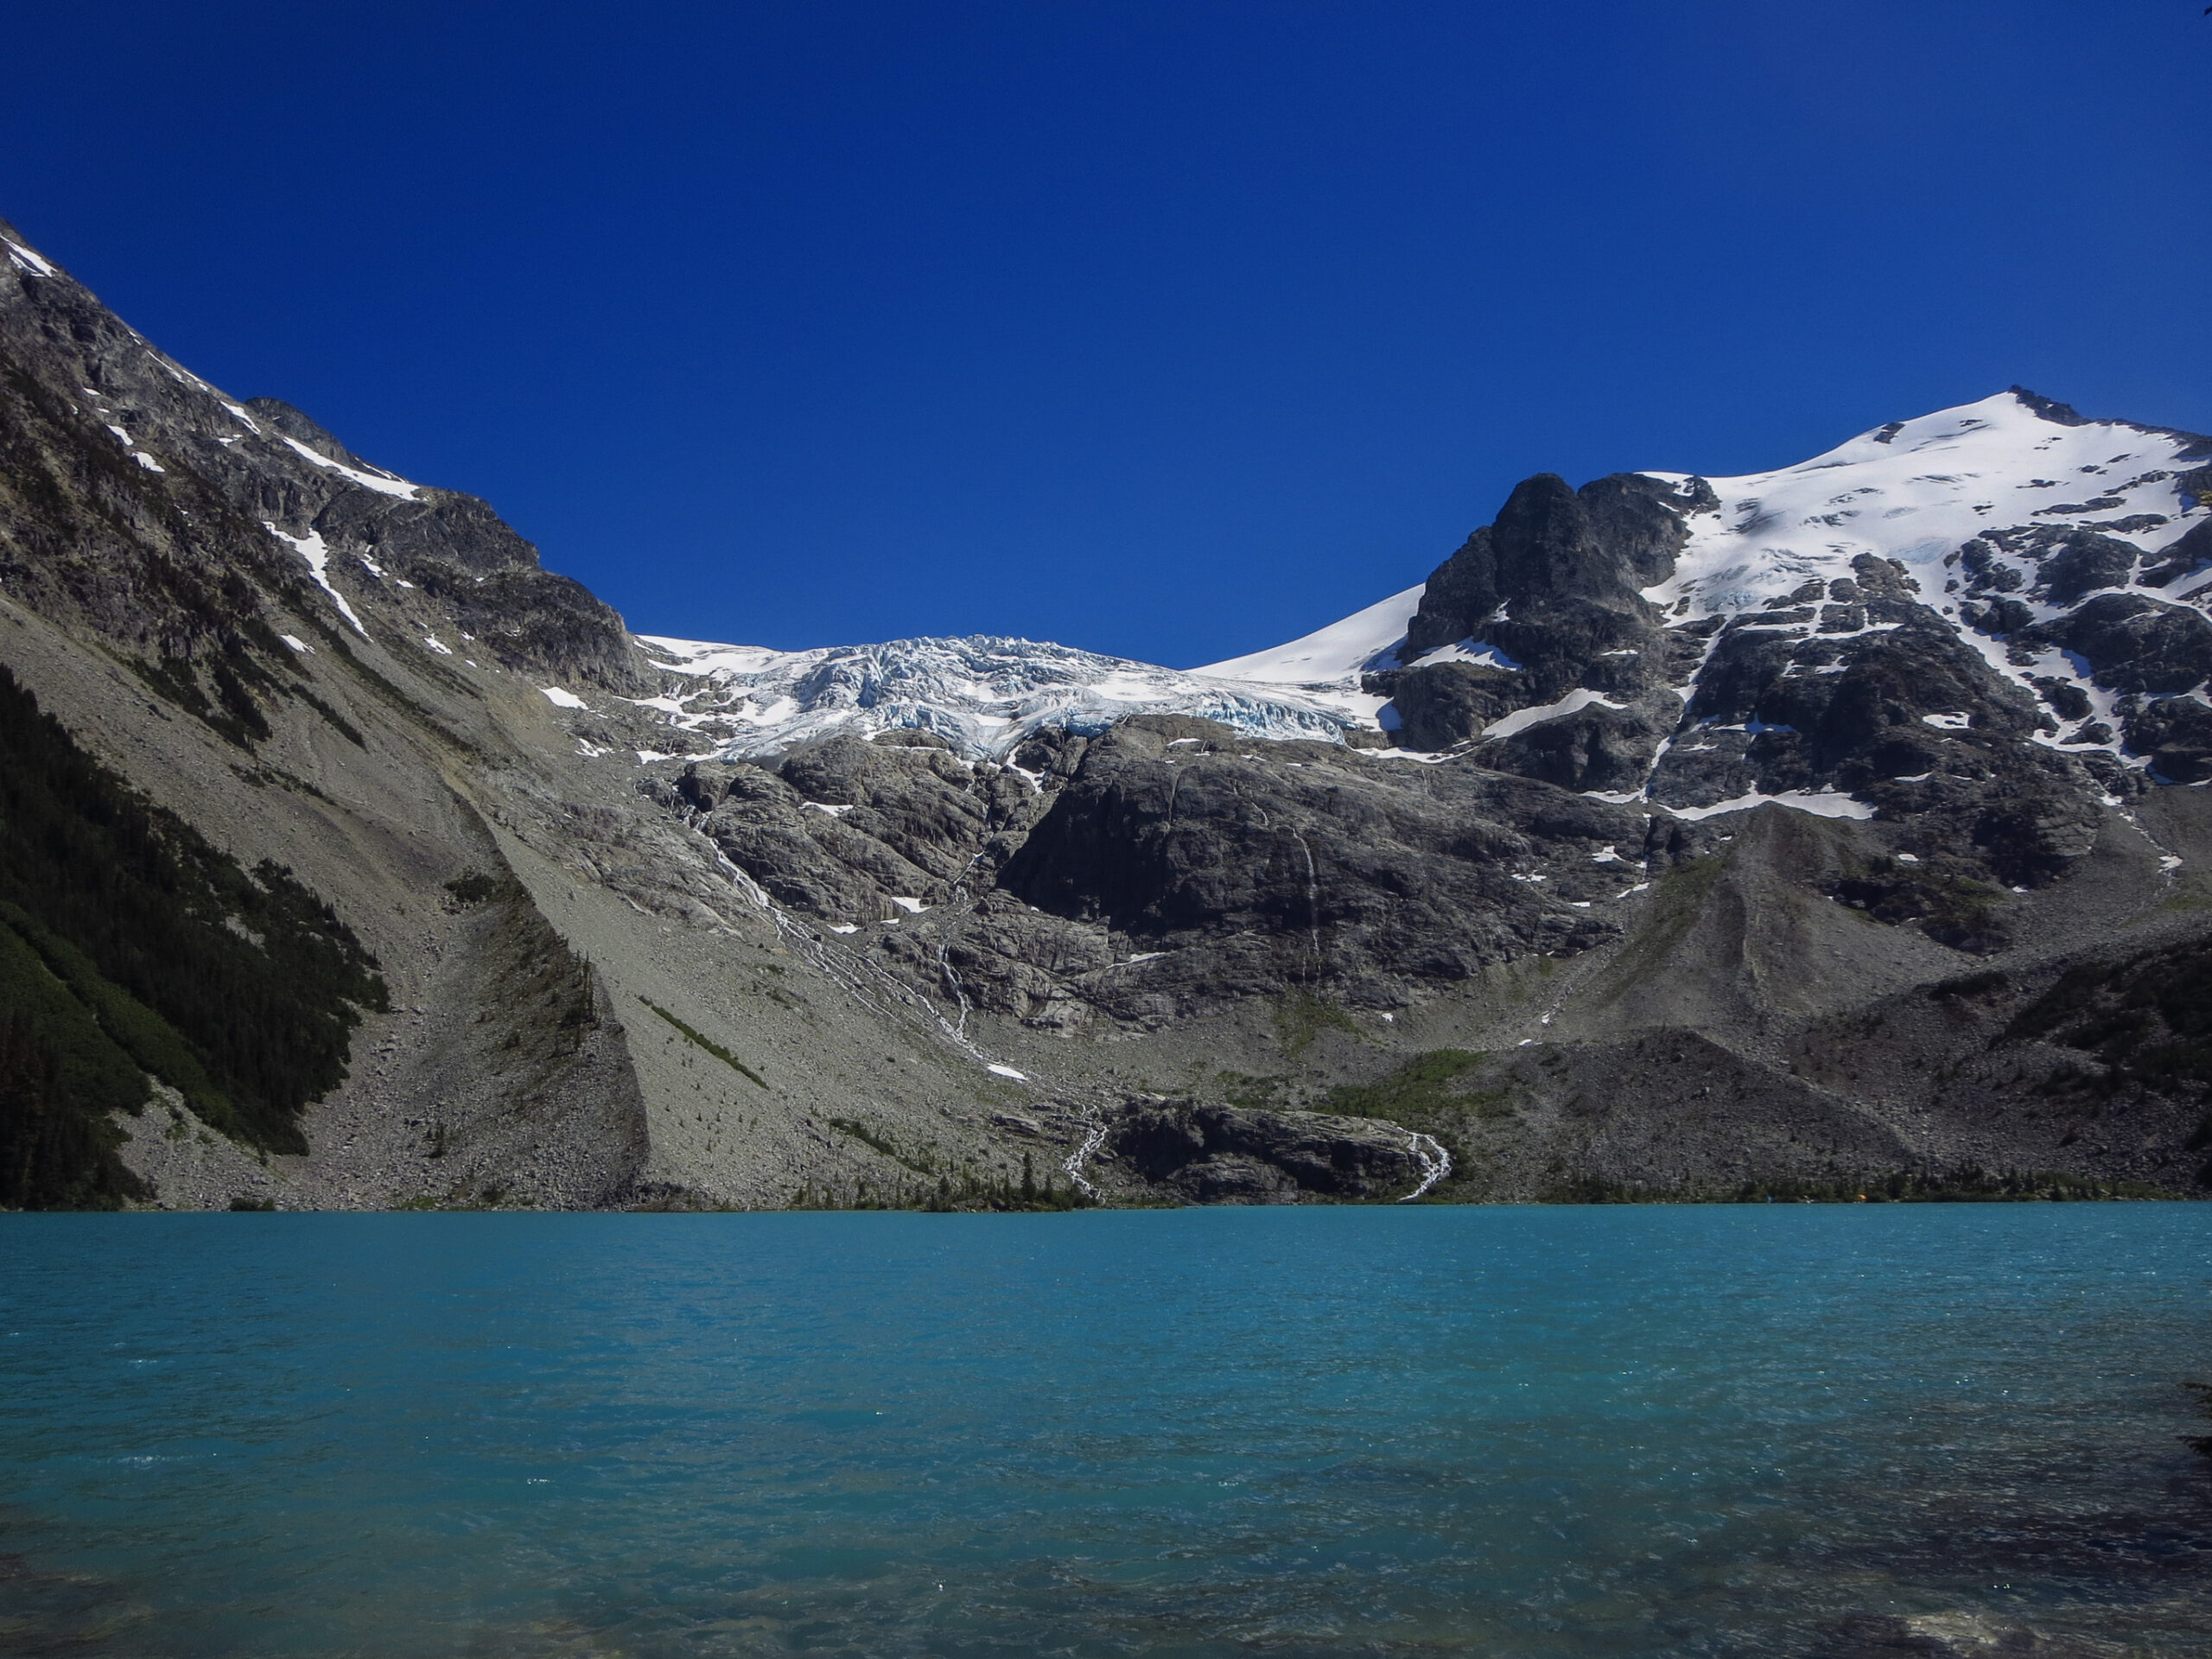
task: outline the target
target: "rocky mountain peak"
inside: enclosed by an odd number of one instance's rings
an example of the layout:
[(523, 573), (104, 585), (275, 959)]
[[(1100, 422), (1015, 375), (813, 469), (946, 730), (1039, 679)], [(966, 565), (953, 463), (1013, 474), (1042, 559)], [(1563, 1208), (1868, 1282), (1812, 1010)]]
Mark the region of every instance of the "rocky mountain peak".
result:
[[(247, 399), (245, 406), (257, 423), (279, 437), (291, 439), (325, 459), (355, 471), (371, 471), (370, 464), (345, 447), (334, 435), (295, 406), (275, 397), (257, 397)], [(381, 474), (404, 484), (393, 474)], [(410, 486), (419, 493), (421, 486)]]
[[(419, 485), (365, 461), (306, 414), (275, 398), (238, 401), (161, 353), (10, 228), (0, 234), (0, 345), (22, 376), (9, 392), (16, 462), (35, 492), (56, 491), (86, 514), (89, 537), (75, 556), (23, 564), (14, 575), (101, 628), (124, 628), (162, 658), (188, 663), (226, 654), (244, 684), (281, 676), (283, 652), (272, 642), (303, 619), (391, 653), (448, 655), (465, 635), (501, 669), (638, 694), (653, 689), (618, 616), (575, 582), (541, 569), (537, 551), (479, 498)], [(206, 596), (238, 578), (260, 587), (259, 601)], [(30, 537), (59, 520), (54, 511), (32, 515), (21, 502)], [(116, 542), (94, 526), (130, 524), (128, 541)], [(236, 626), (250, 611), (260, 631)]]

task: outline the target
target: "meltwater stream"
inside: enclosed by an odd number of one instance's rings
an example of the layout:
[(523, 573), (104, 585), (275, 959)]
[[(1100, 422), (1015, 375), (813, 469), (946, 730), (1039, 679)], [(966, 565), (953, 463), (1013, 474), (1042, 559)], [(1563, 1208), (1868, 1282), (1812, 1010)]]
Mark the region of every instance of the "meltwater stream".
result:
[(1379, 1208), (1050, 1214), (1046, 1216), (0, 1216), (0, 1652), (109, 1655), (1274, 1655), (1756, 1656), (1968, 1651), (2032, 1630), (2037, 1654), (2204, 1654), (2212, 1622), (2212, 1481), (2175, 1438), (2193, 1429), (2179, 1378), (2212, 1375), (2212, 1205)]

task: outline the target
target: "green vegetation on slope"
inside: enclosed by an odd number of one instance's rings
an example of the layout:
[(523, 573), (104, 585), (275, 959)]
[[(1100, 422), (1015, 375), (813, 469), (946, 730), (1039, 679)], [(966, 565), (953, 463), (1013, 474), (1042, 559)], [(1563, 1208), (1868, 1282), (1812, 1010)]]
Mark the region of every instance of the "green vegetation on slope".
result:
[(1274, 1021), (1278, 1045), (1287, 1058), (1301, 1058), (1324, 1028), (1339, 1030), (1362, 1039), (1367, 1035), (1348, 1012), (1302, 989), (1287, 992), (1275, 1005)]
[(1503, 1099), (1503, 1093), (1470, 1096), (1454, 1088), (1455, 1081), (1488, 1058), (1484, 1052), (1449, 1048), (1424, 1052), (1374, 1084), (1335, 1087), (1329, 1091), (1319, 1109), (1332, 1113), (1382, 1119), (1426, 1131), (1440, 1114), (1472, 1112), (1485, 1115)]
[(1074, 1185), (1061, 1185), (1049, 1166), (1040, 1175), (1033, 1155), (1025, 1152), (1020, 1181), (1004, 1174), (980, 1174), (973, 1170), (940, 1173), (934, 1184), (899, 1179), (887, 1185), (863, 1177), (848, 1187), (806, 1185), (793, 1197), (788, 1207), (797, 1210), (900, 1210), (941, 1213), (1063, 1211), (1090, 1207), (1091, 1202)]
[(110, 1119), (113, 1111), (138, 1111), (149, 1094), (145, 1076), (101, 1029), (98, 1020), (11, 929), (0, 925), (0, 1204), (16, 1208), (111, 1208), (144, 1194), (144, 1187), (113, 1156), (123, 1135)]
[(688, 1040), (763, 1089), (769, 1087), (763, 1077), (724, 1047), (710, 1039), (673, 1014), (641, 995), (640, 1001)]
[(1446, 1149), (1454, 1167), (1451, 1178), (1433, 1192), (1434, 1201), (1462, 1197), (1479, 1187), (1480, 1161), (1476, 1149), (1483, 1122), (1514, 1117), (1508, 1089), (1470, 1090), (1471, 1075), (1491, 1058), (1486, 1052), (1446, 1048), (1421, 1052), (1372, 1084), (1332, 1087), (1315, 1108), (1325, 1112), (1387, 1121), (1432, 1137)]
[(305, 1150), (296, 1122), (302, 1108), (340, 1083), (360, 1007), (385, 1007), (386, 993), (372, 959), (332, 912), (282, 868), (265, 861), (249, 875), (180, 819), (145, 801), (81, 751), (3, 668), (0, 668), (0, 1206), (42, 1208), (111, 1205), (143, 1192), (113, 1156), (119, 1137), (109, 1115), (143, 1105), (146, 1072), (180, 1090), (199, 1116), (241, 1142), (275, 1151)]

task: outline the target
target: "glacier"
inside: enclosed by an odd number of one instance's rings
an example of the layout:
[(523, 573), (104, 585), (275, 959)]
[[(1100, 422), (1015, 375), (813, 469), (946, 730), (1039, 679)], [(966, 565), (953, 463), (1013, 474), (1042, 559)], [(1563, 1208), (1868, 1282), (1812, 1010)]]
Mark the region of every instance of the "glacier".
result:
[[(1846, 578), (1862, 555), (1896, 562), (1920, 597), (2003, 677), (2046, 704), (2056, 684), (2075, 688), (2105, 723), (2116, 726), (2113, 696), (2078, 658), (2056, 650), (2023, 653), (1960, 592), (1960, 550), (1991, 535), (2083, 530), (2126, 544), (2147, 560), (2164, 552), (2208, 515), (2185, 474), (2203, 462), (2203, 440), (2164, 429), (2085, 418), (2018, 388), (1971, 403), (1871, 429), (1813, 459), (1764, 473), (1721, 477), (1650, 469), (1644, 477), (1710, 486), (1716, 505), (1685, 516), (1688, 539), (1669, 576), (1643, 593), (1673, 626), (1721, 617), (1736, 627), (1808, 633), (1814, 623), (1759, 620), (1809, 582)], [(1476, 637), (1400, 660), (1424, 587), (1418, 583), (1287, 644), (1185, 671), (1014, 636), (925, 638), (789, 652), (645, 634), (632, 639), (664, 680), (659, 694), (635, 703), (726, 759), (764, 759), (842, 732), (929, 731), (970, 759), (1003, 759), (1042, 728), (1091, 734), (1134, 713), (1200, 715), (1257, 739), (1344, 742), (1389, 754), (1396, 711), (1368, 685), (1376, 672), (1452, 661), (1516, 666)], [(1997, 559), (1995, 581), (2019, 590), (2010, 616), (2046, 622), (2114, 588), (2054, 596), (2038, 587), (2033, 561)], [(2165, 591), (2120, 579), (2130, 596), (2203, 614), (2203, 593), (2168, 579)], [(1580, 708), (1570, 698), (1513, 715), (1514, 730)], [(2133, 765), (2117, 738), (2102, 747)]]
[(1340, 743), (1353, 731), (1376, 729), (1373, 708), (1361, 709), (1357, 685), (1309, 688), (1170, 669), (1048, 643), (982, 634), (957, 639), (918, 639), (787, 652), (652, 636), (635, 637), (645, 657), (662, 669), (669, 683), (661, 696), (637, 702), (665, 716), (669, 725), (708, 739), (721, 759), (771, 756), (839, 733), (912, 729), (934, 733), (970, 758), (1002, 758), (1042, 728), (1094, 735), (1132, 714), (1171, 713), (1205, 717), (1262, 740), (1301, 739)]

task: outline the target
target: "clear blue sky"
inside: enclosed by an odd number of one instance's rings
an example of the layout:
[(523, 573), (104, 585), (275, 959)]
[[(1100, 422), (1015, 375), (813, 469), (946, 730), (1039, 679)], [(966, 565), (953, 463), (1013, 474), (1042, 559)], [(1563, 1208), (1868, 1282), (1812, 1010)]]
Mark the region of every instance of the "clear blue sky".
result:
[(2024, 383), (2093, 412), (2212, 430), (2212, 23), (2196, 0), (1418, 3), (1391, 0), (928, 0), (629, 4), (79, 0), (10, 10), (0, 70), (0, 210), (154, 340), (229, 391), (294, 401), (377, 463), (481, 495), (642, 630), (791, 647), (924, 633), (1014, 632), (1185, 666), (1279, 642), (1419, 580), (1532, 470), (1584, 478), (1637, 466), (1733, 473), (1799, 460), (1866, 427)]

